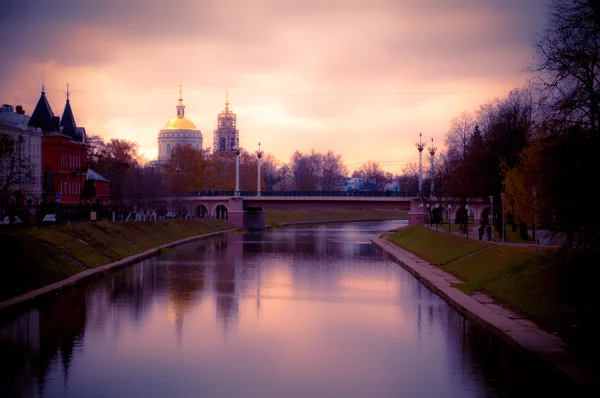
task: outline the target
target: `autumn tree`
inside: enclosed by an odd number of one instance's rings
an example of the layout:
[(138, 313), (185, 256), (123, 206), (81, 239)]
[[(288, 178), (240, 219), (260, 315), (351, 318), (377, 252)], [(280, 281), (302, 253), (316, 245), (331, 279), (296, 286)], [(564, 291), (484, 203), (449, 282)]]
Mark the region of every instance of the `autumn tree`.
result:
[(172, 152), (168, 162), (165, 166), (166, 178), (166, 188), (170, 194), (182, 195), (185, 192), (200, 191), (210, 189), (211, 179), (215, 177), (209, 174), (215, 170), (210, 167), (211, 159), (207, 150), (197, 150), (189, 146), (176, 146)]
[(597, 206), (595, 197), (586, 192), (585, 187), (589, 185), (590, 171), (599, 169), (596, 160), (597, 154), (594, 141), (582, 127), (574, 126), (567, 131), (548, 129), (541, 131), (521, 155), (519, 165), (507, 170), (504, 182), (505, 196), (508, 205), (513, 208), (516, 217), (532, 226), (533, 220), (533, 187), (537, 192), (538, 225), (545, 229), (566, 232), (568, 246), (574, 245), (583, 250), (597, 250), (600, 245), (599, 231), (600, 215), (594, 210)]

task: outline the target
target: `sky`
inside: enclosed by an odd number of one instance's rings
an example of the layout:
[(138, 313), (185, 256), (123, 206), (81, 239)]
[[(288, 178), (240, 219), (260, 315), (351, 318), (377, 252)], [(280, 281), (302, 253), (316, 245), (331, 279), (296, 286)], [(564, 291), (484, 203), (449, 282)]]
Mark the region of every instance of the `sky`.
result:
[(30, 115), (39, 97), (42, 84), (54, 113), (62, 116), (67, 81), (76, 122), (90, 134), (137, 141), (141, 152), (149, 159), (157, 158), (157, 134), (175, 114), (181, 83), (186, 114), (203, 133), (204, 147), (211, 146), (218, 113), (223, 110), (227, 90), (231, 110), (237, 114), (241, 146), (252, 153), (260, 147), (286, 163), (295, 150), (325, 152), (330, 149), (341, 155), (351, 171), (367, 161), (378, 161), (387, 172), (400, 173), (405, 164), (419, 161), (415, 145), (421, 132), (428, 143), (432, 138), (441, 151), (452, 119), (464, 111), (476, 111), (481, 104), (504, 96), (527, 81), (534, 54), (532, 42), (546, 24), (547, 0), (195, 0), (3, 0), (0, 12), (0, 103), (21, 104)]

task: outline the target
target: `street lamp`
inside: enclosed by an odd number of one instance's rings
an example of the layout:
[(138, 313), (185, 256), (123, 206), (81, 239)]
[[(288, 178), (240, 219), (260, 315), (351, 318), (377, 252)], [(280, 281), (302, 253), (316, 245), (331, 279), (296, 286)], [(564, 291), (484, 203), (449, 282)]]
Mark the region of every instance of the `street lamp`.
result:
[(440, 230), (439, 229), (439, 218), (440, 214), (439, 211), (437, 211), (439, 208), (439, 204), (437, 204), (435, 205), (436, 213), (436, 231)]
[(235, 192), (234, 196), (240, 196), (239, 187), (239, 175), (240, 161), (239, 157), (241, 152), (239, 148), (235, 147), (232, 151), (234, 155), (236, 158), (236, 185)]
[(449, 216), (451, 208), (452, 208), (451, 204), (448, 204), (447, 209), (448, 226), (448, 231), (450, 234), (451, 230), (451, 221)]
[(468, 204), (465, 204), (465, 208), (466, 222), (466, 237), (468, 240), (469, 226), (469, 208)]
[(533, 188), (534, 209), (534, 219), (533, 236), (535, 243), (535, 249), (537, 252), (538, 248), (538, 241), (537, 237), (538, 233), (537, 228), (537, 192), (536, 188)]
[(180, 184), (179, 173), (181, 170), (181, 168), (177, 165), (175, 171), (176, 171), (177, 191), (177, 205), (176, 214), (180, 213), (179, 212), (180, 199), (181, 189)]
[(502, 245), (504, 245), (505, 239), (505, 225), (504, 206), (504, 192), (500, 193), (501, 198), (501, 202), (502, 220)]
[(261, 159), (264, 153), (260, 148), (260, 141), (259, 144), (259, 149), (255, 152), (258, 159), (258, 163), (257, 190), (257, 196), (261, 196), (261, 177), (260, 173), (261, 167)]
[(426, 203), (427, 213), (427, 214), (429, 218), (429, 225), (431, 228), (431, 221), (432, 223), (431, 217), (430, 206), (429, 202), (427, 205)]
[[(491, 216), (490, 220), (491, 230), (491, 235), (493, 235), (494, 229), (495, 228), (494, 223), (494, 196), (489, 196), (491, 205)], [(488, 239), (491, 239), (491, 236), (489, 236)]]
[(421, 202), (418, 206), (419, 210), (419, 225), (423, 224), (422, 223), (422, 211), (423, 205)]

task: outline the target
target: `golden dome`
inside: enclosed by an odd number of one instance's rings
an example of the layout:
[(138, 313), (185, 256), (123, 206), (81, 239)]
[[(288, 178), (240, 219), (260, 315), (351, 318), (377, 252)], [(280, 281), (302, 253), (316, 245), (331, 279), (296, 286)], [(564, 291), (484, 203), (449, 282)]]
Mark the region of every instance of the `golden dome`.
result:
[(176, 116), (167, 123), (163, 129), (164, 130), (197, 130), (197, 129), (193, 122), (184, 116), (180, 118)]

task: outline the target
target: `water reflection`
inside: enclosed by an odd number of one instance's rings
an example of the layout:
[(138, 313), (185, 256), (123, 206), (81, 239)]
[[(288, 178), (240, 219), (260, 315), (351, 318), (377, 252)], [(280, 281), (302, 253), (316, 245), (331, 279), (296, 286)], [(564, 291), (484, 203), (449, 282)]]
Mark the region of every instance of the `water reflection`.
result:
[(553, 395), (567, 387), (555, 376), (526, 361), (482, 333), (370, 244), (371, 235), (398, 226), (398, 221), (291, 229), (216, 238), (183, 246), (170, 253), (121, 270), (41, 306), (10, 317), (0, 322), (0, 397), (8, 396), (259, 396), (263, 397), (352, 396), (452, 397)]

